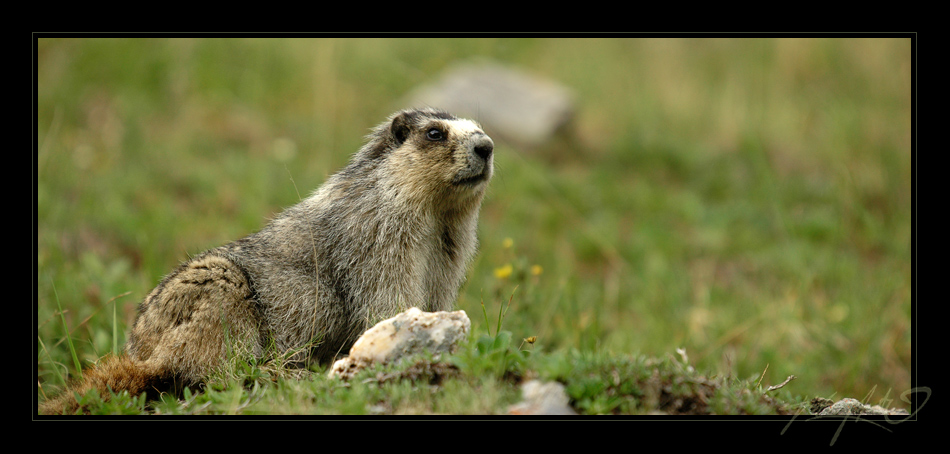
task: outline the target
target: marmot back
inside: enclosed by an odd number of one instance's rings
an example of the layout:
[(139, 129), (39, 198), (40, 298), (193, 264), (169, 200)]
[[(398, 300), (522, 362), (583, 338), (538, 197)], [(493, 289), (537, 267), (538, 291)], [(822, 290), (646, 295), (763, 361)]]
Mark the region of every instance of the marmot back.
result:
[[(310, 359), (325, 363), (349, 348), (359, 335), (372, 324), (414, 306), (430, 311), (451, 309), (477, 247), (476, 231), (479, 208), (493, 171), (493, 143), (477, 123), (434, 109), (399, 111), (371, 132), (366, 143), (353, 157), (347, 166), (329, 179), (308, 198), (282, 212), (261, 231), (192, 258), (163, 279), (139, 306), (124, 355), (104, 362), (98, 370), (89, 371), (86, 382), (73, 385), (71, 390), (108, 389), (138, 394), (170, 380), (181, 386), (195, 383), (233, 356), (252, 355), (261, 359), (278, 353), (300, 364)], [(76, 403), (70, 390), (43, 404), (43, 413), (74, 412)]]

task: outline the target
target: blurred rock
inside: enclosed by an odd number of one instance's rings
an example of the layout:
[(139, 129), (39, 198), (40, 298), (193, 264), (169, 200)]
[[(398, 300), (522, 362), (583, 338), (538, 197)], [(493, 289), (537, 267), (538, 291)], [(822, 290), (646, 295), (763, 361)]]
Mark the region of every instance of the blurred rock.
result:
[(569, 399), (562, 384), (555, 382), (542, 382), (538, 380), (530, 380), (522, 385), (523, 401), (508, 408), (508, 413), (515, 415), (573, 415), (577, 414), (569, 404)]
[(834, 415), (908, 415), (907, 411), (900, 409), (886, 409), (877, 405), (871, 406), (864, 404), (857, 400), (852, 398), (844, 398), (822, 409), (816, 414), (825, 416)]
[(466, 337), (470, 329), (470, 321), (465, 311), (443, 312), (426, 312), (414, 307), (389, 319), (380, 322), (365, 332), (355, 343), (351, 349), (348, 356), (334, 363), (329, 373), (329, 377), (339, 377), (347, 380), (361, 370), (373, 364), (390, 363), (407, 356), (425, 351), (433, 353), (450, 352)]
[(417, 107), (430, 106), (444, 109), (457, 115), (473, 119), (481, 123), (489, 135), (521, 148), (532, 148), (542, 144), (570, 122), (574, 113), (574, 96), (567, 88), (550, 80), (540, 78), (509, 67), (486, 61), (463, 63), (449, 68), (433, 83), (419, 87), (410, 93), (402, 103), (402, 107)]

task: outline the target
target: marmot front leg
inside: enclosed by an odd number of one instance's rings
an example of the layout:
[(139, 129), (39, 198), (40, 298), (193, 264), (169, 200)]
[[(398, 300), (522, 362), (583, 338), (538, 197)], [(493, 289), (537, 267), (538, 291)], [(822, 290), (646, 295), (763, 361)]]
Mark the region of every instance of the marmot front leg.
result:
[(199, 381), (230, 358), (253, 356), (260, 357), (262, 353), (260, 311), (246, 273), (229, 259), (215, 255), (213, 251), (183, 264), (178, 270), (165, 278), (147, 297), (140, 306), (126, 350), (132, 360), (143, 363), (148, 369), (166, 376), (173, 375), (187, 385)]

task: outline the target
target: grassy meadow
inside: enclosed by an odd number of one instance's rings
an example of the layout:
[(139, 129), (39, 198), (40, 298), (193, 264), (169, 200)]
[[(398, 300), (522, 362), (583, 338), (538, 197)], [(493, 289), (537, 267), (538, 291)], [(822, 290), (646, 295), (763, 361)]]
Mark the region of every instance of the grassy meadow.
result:
[[(771, 385), (796, 376), (782, 391), (792, 398), (847, 397), (908, 408), (898, 397), (912, 386), (912, 51), (910, 38), (437, 39), (125, 38), (39, 38), (36, 43), (35, 315), (37, 400), (55, 392), (84, 365), (122, 347), (137, 304), (165, 273), (190, 255), (256, 231), (274, 214), (306, 196), (348, 160), (370, 128), (396, 109), (399, 98), (456, 62), (486, 57), (565, 85), (576, 95), (577, 111), (570, 132), (533, 151), (496, 141), (496, 173), (482, 210), (479, 253), (457, 303), (473, 321), (473, 341), (486, 333), (496, 337), (499, 309), (507, 308), (500, 328), (511, 335), (509, 350), (530, 350), (524, 369), (562, 377), (592, 376), (585, 368), (623, 358), (682, 358), (704, 374)], [(386, 398), (361, 385), (343, 393), (318, 376), (313, 380), (210, 389), (202, 411), (221, 413), (365, 413), (371, 400), (382, 413), (498, 413), (517, 398), (517, 388), (498, 380), (448, 381), (442, 391), (448, 401), (412, 392), (412, 382), (392, 383)], [(568, 390), (585, 413), (618, 412), (617, 402), (579, 399), (597, 394), (580, 379)], [(168, 402), (164, 412), (184, 411), (179, 403)]]

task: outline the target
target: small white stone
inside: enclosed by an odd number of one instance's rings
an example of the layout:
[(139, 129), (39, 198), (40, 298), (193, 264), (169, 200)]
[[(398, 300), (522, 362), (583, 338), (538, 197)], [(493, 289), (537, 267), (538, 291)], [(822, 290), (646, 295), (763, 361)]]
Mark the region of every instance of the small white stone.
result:
[(365, 332), (353, 345), (348, 356), (335, 362), (328, 375), (332, 377), (349, 378), (364, 368), (374, 364), (390, 363), (406, 356), (427, 351), (432, 353), (451, 352), (459, 342), (466, 338), (470, 328), (470, 321), (465, 311), (444, 312), (426, 312), (414, 307), (391, 318), (380, 322)]
[(907, 415), (906, 410), (898, 409), (886, 409), (878, 405), (871, 406), (862, 403), (856, 399), (850, 398), (843, 398), (832, 405), (822, 410), (819, 414), (823, 416), (832, 415)]
[(574, 415), (578, 414), (569, 406), (569, 399), (562, 384), (555, 382), (544, 382), (537, 380), (530, 380), (522, 385), (523, 401), (510, 407), (507, 413), (517, 415)]

